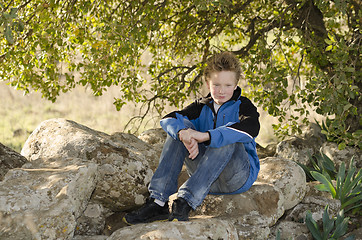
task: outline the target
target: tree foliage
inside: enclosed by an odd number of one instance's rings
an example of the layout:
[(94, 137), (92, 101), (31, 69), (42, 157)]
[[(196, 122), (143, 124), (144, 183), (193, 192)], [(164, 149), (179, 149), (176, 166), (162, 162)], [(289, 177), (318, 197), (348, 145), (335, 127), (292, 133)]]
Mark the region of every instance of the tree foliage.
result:
[[(244, 90), (257, 104), (279, 119), (279, 123), (274, 126), (277, 134), (281, 136), (299, 132), (299, 123), (306, 123), (311, 110), (330, 118), (325, 133), (342, 147), (346, 145), (361, 145), (361, 36), (360, 21), (362, 17), (361, 5), (356, 0), (336, 0), (332, 1), (314, 0), (242, 0), (196, 0), (192, 1), (178, 0), (137, 0), (133, 1), (67, 0), (29, 1), (10, 0), (0, 4), (0, 79), (26, 92), (33, 90), (41, 91), (45, 98), (54, 101), (61, 92), (66, 92), (78, 85), (91, 87), (95, 95), (100, 95), (111, 86), (119, 86), (120, 96), (114, 103), (118, 110), (128, 101), (145, 103), (144, 114), (152, 108), (162, 114), (166, 102), (179, 108), (190, 95), (197, 93), (202, 81), (202, 68), (210, 55), (221, 50), (233, 51), (241, 60), (245, 78), (248, 83)], [(146, 63), (141, 59), (146, 53), (152, 55), (152, 60)], [(145, 71), (151, 80), (145, 81)]]

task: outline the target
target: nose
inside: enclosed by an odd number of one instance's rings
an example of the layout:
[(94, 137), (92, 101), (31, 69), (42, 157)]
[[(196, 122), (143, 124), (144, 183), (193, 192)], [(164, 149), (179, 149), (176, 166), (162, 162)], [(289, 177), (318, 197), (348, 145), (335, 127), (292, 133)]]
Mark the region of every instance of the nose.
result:
[(219, 93), (223, 93), (224, 91), (224, 87), (220, 87), (219, 89)]

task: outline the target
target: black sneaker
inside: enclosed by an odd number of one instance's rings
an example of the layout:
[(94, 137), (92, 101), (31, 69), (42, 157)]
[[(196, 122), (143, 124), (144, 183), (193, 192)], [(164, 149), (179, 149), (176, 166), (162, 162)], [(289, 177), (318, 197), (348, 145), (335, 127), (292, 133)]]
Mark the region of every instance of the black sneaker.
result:
[(169, 217), (169, 213), (168, 202), (166, 202), (164, 207), (159, 206), (159, 205), (154, 202), (154, 199), (150, 198), (148, 198), (145, 203), (141, 208), (134, 211), (126, 214), (122, 220), (126, 223), (126, 224), (131, 225), (142, 223), (147, 223), (155, 221), (167, 221)]
[(188, 221), (189, 219), (189, 213), (191, 209), (186, 200), (182, 198), (178, 198), (173, 202), (172, 207), (172, 211), (169, 218), (169, 221)]

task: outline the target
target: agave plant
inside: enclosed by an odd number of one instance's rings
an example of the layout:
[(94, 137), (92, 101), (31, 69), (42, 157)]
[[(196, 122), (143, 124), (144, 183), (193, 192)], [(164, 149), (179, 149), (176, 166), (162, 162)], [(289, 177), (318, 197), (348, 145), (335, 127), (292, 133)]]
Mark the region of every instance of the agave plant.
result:
[(334, 186), (330, 175), (326, 171), (322, 171), (322, 173), (315, 171), (310, 172), (314, 179), (315, 179), (322, 184), (315, 186), (318, 190), (330, 192), (330, 193), (334, 199), (339, 199), (341, 203), (341, 209), (346, 212), (355, 209), (360, 209), (362, 205), (362, 168), (355, 174), (357, 170), (353, 165), (353, 156), (349, 167), (346, 173), (345, 163), (342, 163), (337, 174), (336, 179), (336, 183)]
[[(312, 234), (315, 240), (331, 240), (338, 239), (344, 235), (346, 235), (345, 234), (347, 230), (349, 217), (345, 218), (344, 215), (344, 211), (342, 210), (338, 213), (336, 218), (330, 217), (332, 218), (329, 217), (328, 210), (328, 204), (325, 208), (323, 215), (322, 221), (323, 221), (322, 229), (320, 229), (318, 225), (314, 219), (312, 217), (312, 213), (309, 211), (307, 211), (306, 220), (306, 224), (309, 230)], [(349, 237), (344, 240), (351, 240), (355, 239), (354, 236), (349, 236)]]
[(295, 162), (300, 166), (301, 166), (304, 171), (309, 179), (313, 180), (317, 180), (311, 174), (312, 170), (321, 173), (326, 172), (330, 176), (332, 180), (335, 180), (337, 173), (334, 163), (328, 156), (321, 152), (318, 154), (313, 155), (309, 154), (309, 158), (312, 166), (310, 167), (298, 162)]

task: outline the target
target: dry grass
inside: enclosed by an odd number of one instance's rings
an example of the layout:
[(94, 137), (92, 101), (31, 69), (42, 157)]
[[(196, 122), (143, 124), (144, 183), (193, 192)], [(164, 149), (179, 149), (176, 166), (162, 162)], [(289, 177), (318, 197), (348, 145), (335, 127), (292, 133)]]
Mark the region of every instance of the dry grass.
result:
[[(16, 90), (0, 81), (0, 112), (1, 116), (0, 123), (0, 142), (19, 152), (30, 134), (42, 121), (53, 118), (63, 118), (72, 120), (96, 130), (102, 131), (110, 134), (115, 132), (124, 131), (125, 125), (131, 117), (137, 115), (139, 107), (131, 103), (125, 106), (122, 110), (118, 112), (113, 105), (114, 97), (120, 96), (117, 88), (110, 88), (102, 97), (94, 97), (89, 90), (80, 87), (75, 89), (71, 92), (61, 95), (55, 103), (49, 101), (41, 98), (41, 94), (35, 92), (24, 96), (22, 92)], [(261, 118), (262, 128), (260, 134), (257, 139), (258, 143), (264, 146), (271, 142), (276, 141), (271, 125), (275, 120), (262, 111)], [(150, 128), (159, 127), (159, 119), (148, 119), (147, 125), (140, 128), (139, 133)]]

